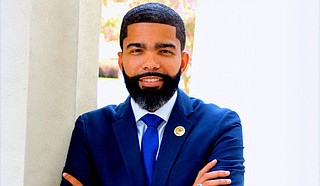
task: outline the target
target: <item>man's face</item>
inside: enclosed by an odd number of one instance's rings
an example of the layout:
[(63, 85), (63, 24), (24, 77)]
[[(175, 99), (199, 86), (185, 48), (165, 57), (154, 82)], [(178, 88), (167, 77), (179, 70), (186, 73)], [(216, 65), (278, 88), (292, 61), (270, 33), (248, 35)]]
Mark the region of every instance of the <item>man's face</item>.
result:
[[(123, 42), (123, 52), (118, 53), (119, 58), (118, 60), (119, 66), (124, 73), (124, 76), (127, 88), (133, 98), (141, 107), (154, 112), (170, 99), (177, 87), (181, 73), (186, 69), (189, 58), (188, 53), (182, 53), (180, 47), (180, 42), (176, 37), (176, 28), (173, 26), (155, 23), (137, 23), (128, 26), (127, 36)], [(156, 103), (160, 101), (162, 103)]]

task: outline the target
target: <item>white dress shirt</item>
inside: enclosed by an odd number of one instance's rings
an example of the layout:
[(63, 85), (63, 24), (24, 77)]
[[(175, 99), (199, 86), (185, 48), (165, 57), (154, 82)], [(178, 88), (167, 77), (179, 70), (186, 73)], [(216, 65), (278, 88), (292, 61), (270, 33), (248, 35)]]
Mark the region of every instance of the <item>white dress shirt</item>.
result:
[[(164, 120), (159, 126), (157, 129), (158, 129), (159, 143), (159, 147), (160, 147), (163, 135), (165, 127), (167, 123), (174, 105), (177, 97), (177, 92), (174, 93), (174, 94), (167, 103), (160, 108), (154, 112), (150, 112), (144, 109), (142, 109), (131, 97), (131, 104), (135, 118), (137, 127), (137, 132), (139, 143), (140, 151), (141, 149), (141, 144), (143, 135), (145, 132), (147, 128), (147, 125), (141, 120), (140, 119), (145, 115), (149, 113), (154, 114), (155, 114), (160, 117)], [(159, 153), (159, 149), (161, 148), (157, 148)]]

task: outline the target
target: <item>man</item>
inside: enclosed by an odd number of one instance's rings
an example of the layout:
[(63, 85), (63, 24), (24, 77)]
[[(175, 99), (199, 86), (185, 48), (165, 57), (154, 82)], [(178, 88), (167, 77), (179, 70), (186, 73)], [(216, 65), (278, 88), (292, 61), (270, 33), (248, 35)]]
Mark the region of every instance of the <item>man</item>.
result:
[[(183, 51), (185, 46), (185, 29), (181, 17), (169, 7), (158, 3), (147, 3), (134, 8), (124, 16), (121, 28), (120, 39), (120, 44), (122, 51), (118, 53), (118, 64), (123, 73), (126, 86), (130, 95), (123, 103), (117, 106), (111, 105), (83, 114), (77, 119), (71, 140), (61, 185), (75, 185), (96, 186), (109, 185), (138, 186), (151, 185), (155, 186), (222, 185), (243, 185), (244, 175), (244, 169), (242, 129), (238, 115), (229, 109), (224, 109), (212, 104), (206, 104), (198, 99), (189, 97), (182, 91), (178, 89), (178, 85), (181, 73), (186, 69), (189, 59), (189, 55)], [(149, 123), (159, 119), (158, 126), (152, 127)], [(153, 118), (148, 120), (147, 116)]]

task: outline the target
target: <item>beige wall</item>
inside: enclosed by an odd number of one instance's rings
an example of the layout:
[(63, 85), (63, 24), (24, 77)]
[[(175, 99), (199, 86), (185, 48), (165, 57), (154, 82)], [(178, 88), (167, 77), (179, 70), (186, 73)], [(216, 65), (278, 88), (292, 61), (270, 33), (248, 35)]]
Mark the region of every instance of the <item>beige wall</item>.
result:
[(68, 145), (75, 118), (81, 113), (96, 107), (96, 87), (98, 63), (98, 45), (101, 1), (83, 0), (79, 1), (75, 0), (64, 1), (60, 0), (45, 1), (37, 0), (30, 0), (17, 3), (9, 0), (3, 0), (1, 4), (1, 116), (1, 163), (0, 167), (1, 185), (24, 185), (28, 186), (41, 185), (58, 185), (60, 181), (60, 174), (64, 163)]

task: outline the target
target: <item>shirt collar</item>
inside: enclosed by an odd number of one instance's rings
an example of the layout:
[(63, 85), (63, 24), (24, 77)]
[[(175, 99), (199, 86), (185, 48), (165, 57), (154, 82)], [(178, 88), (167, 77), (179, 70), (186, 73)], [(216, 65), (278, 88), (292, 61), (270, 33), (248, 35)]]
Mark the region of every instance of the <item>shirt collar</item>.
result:
[[(177, 97), (177, 90), (172, 97), (171, 96), (170, 100), (157, 110), (154, 112), (153, 113), (160, 117), (167, 122), (168, 120), (174, 105)], [(146, 114), (152, 112), (146, 111), (148, 110), (142, 109), (131, 97), (131, 104), (134, 114), (136, 122), (142, 117)]]

